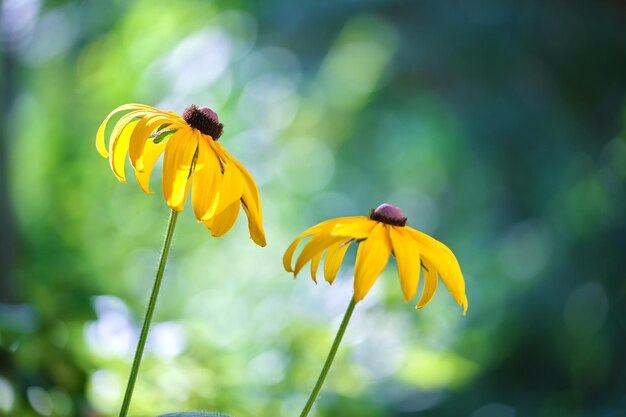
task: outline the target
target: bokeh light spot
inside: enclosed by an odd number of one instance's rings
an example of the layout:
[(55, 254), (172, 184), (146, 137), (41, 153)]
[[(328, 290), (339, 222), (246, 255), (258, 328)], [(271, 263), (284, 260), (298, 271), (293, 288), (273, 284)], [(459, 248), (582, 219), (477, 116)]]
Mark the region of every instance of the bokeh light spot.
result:
[(98, 410), (104, 413), (111, 413), (119, 407), (119, 402), (121, 398), (122, 388), (121, 382), (118, 376), (114, 373), (110, 371), (101, 369), (94, 372), (91, 376), (88, 385), (87, 392), (87, 396), (91, 404)]
[(29, 402), (31, 406), (38, 414), (46, 416), (51, 416), (53, 409), (53, 405), (52, 400), (50, 396), (47, 391), (40, 387), (33, 386), (27, 389), (27, 397)]
[(12, 386), (8, 380), (0, 376), (0, 410), (7, 412), (11, 411), (13, 407), (15, 398), (15, 394), (14, 390)]
[(278, 168), (282, 173), (281, 177), (285, 184), (294, 192), (301, 194), (310, 194), (318, 191), (324, 188), (331, 180), (333, 176), (335, 168), (334, 156), (328, 147), (320, 141), (314, 138), (313, 137), (293, 139), (285, 144), (278, 159)]
[(564, 317), (566, 328), (574, 335), (581, 337), (588, 337), (593, 335), (599, 331), (607, 316), (609, 307), (607, 294), (604, 287), (601, 283), (591, 282), (583, 285), (574, 290), (567, 299), (564, 309)]
[(545, 267), (549, 258), (552, 248), (550, 236), (545, 226), (540, 221), (532, 220), (515, 225), (512, 229), (502, 245), (498, 258), (503, 271), (514, 280), (519, 281), (527, 281), (538, 276)]
[(514, 408), (505, 404), (493, 403), (481, 407), (473, 413), (472, 412), (471, 417), (516, 417), (516, 412)]

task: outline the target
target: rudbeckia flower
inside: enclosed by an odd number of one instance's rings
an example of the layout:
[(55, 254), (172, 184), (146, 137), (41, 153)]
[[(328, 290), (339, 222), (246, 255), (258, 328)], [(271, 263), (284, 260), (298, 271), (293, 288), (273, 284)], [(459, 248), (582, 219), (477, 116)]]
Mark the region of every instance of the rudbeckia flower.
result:
[[(222, 236), (234, 225), (242, 206), (247, 216), (249, 229), (253, 241), (263, 247), (266, 243), (262, 223), (262, 210), (257, 186), (249, 172), (217, 142), (223, 129), (216, 113), (207, 107), (190, 106), (184, 112), (182, 117), (174, 113), (139, 104), (125, 104), (113, 110), (102, 123), (97, 132), (96, 146), (101, 156), (108, 157), (113, 173), (120, 182), (126, 181), (124, 167), (127, 154), (141, 189), (146, 193), (150, 193), (149, 180), (157, 159), (163, 153), (162, 189), (166, 203), (177, 212), (181, 212), (191, 187), (192, 205), (196, 218), (209, 228), (213, 236)], [(108, 151), (105, 145), (105, 130), (110, 118), (120, 112), (126, 112), (115, 125), (110, 136)]]
[[(286, 270), (297, 275), (306, 263), (310, 262), (311, 277), (316, 282), (316, 273), (325, 252), (323, 274), (327, 282), (333, 283), (348, 247), (353, 243), (358, 244), (354, 276), (354, 301), (359, 302), (366, 296), (379, 276), (387, 265), (389, 257), (393, 254), (396, 259), (402, 291), (407, 302), (415, 296), (418, 288), (421, 270), (423, 270), (424, 282), (423, 291), (416, 308), (422, 308), (430, 302), (435, 293), (439, 277), (457, 302), (462, 308), (465, 315), (468, 305), (463, 276), (456, 257), (448, 247), (431, 237), (406, 225), (407, 221), (400, 208), (387, 204), (383, 204), (371, 211), (370, 217), (361, 216), (338, 218), (325, 221), (306, 230), (296, 238), (286, 251), (283, 258), (283, 263)], [(292, 269), (292, 260), (295, 251), (302, 238), (311, 237), (300, 253)]]

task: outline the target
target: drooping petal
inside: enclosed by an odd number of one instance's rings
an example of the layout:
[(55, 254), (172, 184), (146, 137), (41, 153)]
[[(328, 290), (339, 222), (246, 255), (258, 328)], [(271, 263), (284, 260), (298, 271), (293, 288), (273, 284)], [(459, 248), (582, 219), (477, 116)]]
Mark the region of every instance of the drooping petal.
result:
[(389, 234), (398, 269), (400, 282), (404, 297), (406, 302), (413, 298), (417, 290), (421, 268), (419, 247), (416, 241), (410, 236), (405, 235), (405, 232), (402, 227), (391, 226), (389, 229)]
[(178, 116), (174, 117), (167, 114), (152, 114), (144, 117), (140, 120), (130, 140), (129, 153), (130, 159), (134, 169), (143, 170), (143, 150), (150, 138), (151, 133), (157, 130), (162, 125), (167, 123), (169, 128), (177, 129), (181, 130), (186, 129), (191, 132), (191, 128), (185, 124), (181, 123), (182, 119)]
[(424, 286), (422, 295), (416, 307), (418, 309), (425, 307), (432, 299), (436, 291), (438, 283), (437, 272), (436, 267), (432, 264), (425, 260), (423, 260), (424, 266)]
[(359, 222), (363, 220), (363, 216), (353, 216), (349, 217), (345, 217), (330, 219), (317, 224), (307, 229), (299, 235), (300, 237), (304, 237), (319, 233), (322, 231), (329, 234), (333, 231), (337, 224), (350, 224), (355, 222)]
[(131, 110), (136, 111), (142, 110), (147, 111), (154, 108), (140, 104), (130, 103), (132, 104), (126, 104), (118, 107), (108, 114), (104, 120), (99, 127), (96, 136), (96, 147), (99, 153), (104, 157), (108, 157), (109, 153), (108, 152), (105, 144), (104, 135), (108, 122), (112, 116), (120, 112)]
[(140, 186), (145, 193), (152, 194), (149, 188), (149, 182), (153, 168), (162, 152), (165, 150), (166, 142), (155, 144), (151, 139), (146, 145), (143, 151), (143, 170), (135, 170), (135, 175)]
[(343, 240), (343, 238), (331, 236), (327, 234), (318, 234), (313, 236), (310, 240), (304, 247), (296, 262), (294, 271), (294, 275), (298, 274), (302, 267), (316, 255), (338, 241)]
[(175, 133), (169, 140), (166, 145), (163, 168), (163, 191), (166, 202), (173, 210), (181, 211), (183, 207), (187, 194), (190, 176), (190, 172), (193, 159), (198, 146), (198, 136), (187, 130), (183, 130)]
[(247, 187), (244, 190), (242, 197), (242, 204), (248, 219), (248, 226), (251, 237), (253, 241), (261, 246), (266, 246), (266, 241), (262, 221), (262, 208), (260, 200), (258, 188), (252, 176), (245, 167), (222, 146), (217, 142), (211, 142), (222, 157), (226, 160), (236, 165), (239, 169)]
[[(109, 138), (109, 149), (118, 139), (122, 132), (131, 122), (135, 122), (145, 115), (145, 111), (133, 111), (123, 115), (116, 123), (113, 128), (111, 134)], [(137, 125), (135, 124), (137, 123), (133, 124), (133, 128)]]
[(363, 216), (355, 216), (353, 217), (348, 217), (332, 219), (324, 221), (307, 229), (298, 236), (290, 245), (285, 252), (283, 259), (283, 266), (287, 272), (294, 272), (291, 266), (293, 255), (299, 243), (303, 238), (323, 231), (328, 235), (337, 222), (343, 223), (347, 223), (361, 220)]
[(391, 245), (389, 241), (388, 231), (383, 223), (378, 223), (373, 227), (365, 240), (359, 244), (355, 268), (354, 293), (354, 301), (357, 302), (363, 299), (367, 294), (380, 274), (382, 273), (388, 261), (391, 251)]
[(125, 125), (120, 135), (114, 138), (110, 143), (110, 148), (109, 155), (110, 165), (114, 174), (120, 182), (126, 182), (124, 168), (126, 157), (128, 150), (130, 137), (138, 122), (134, 121)]
[(222, 180), (221, 165), (216, 155), (208, 145), (203, 137), (199, 137), (198, 154), (194, 170), (192, 190), (192, 203), (195, 216), (199, 220), (206, 219), (210, 211), (214, 208), (217, 203), (216, 196)]
[(345, 254), (353, 240), (351, 239), (347, 241), (341, 241), (336, 243), (329, 247), (328, 251), (327, 251), (324, 263), (324, 273), (325, 279), (328, 283), (332, 285), (340, 267)]
[(129, 150), (129, 156), (132, 164), (135, 169), (143, 169), (143, 167), (138, 167), (137, 161), (141, 156), (144, 147), (146, 143), (149, 139), (150, 133), (146, 127), (147, 123), (153, 118), (149, 116), (146, 116), (141, 118), (138, 122), (136, 127), (130, 139)]
[(215, 197), (216, 202), (210, 209), (200, 220), (207, 220), (219, 214), (236, 201), (241, 199), (245, 186), (239, 170), (234, 164), (228, 164), (222, 167), (224, 171)]
[(424, 233), (412, 228), (408, 226), (406, 228), (416, 239), (420, 244), (429, 248), (435, 251), (443, 253), (450, 257), (452, 261), (458, 263), (454, 254), (446, 245), (430, 236)]
[(265, 234), (262, 219), (262, 209), (258, 189), (251, 175), (241, 163), (230, 156), (229, 160), (236, 165), (245, 181), (246, 186), (241, 197), (244, 209), (248, 219), (248, 226), (251, 237), (255, 242), (261, 246), (266, 246)]
[(262, 217), (260, 208), (254, 207), (251, 199), (249, 190), (245, 190), (241, 199), (243, 208), (248, 220), (248, 227), (251, 238), (257, 244), (262, 247), (266, 246), (266, 240), (262, 222)]
[(332, 231), (332, 235), (337, 236), (349, 237), (355, 239), (363, 239), (367, 237), (371, 231), (371, 230), (379, 223), (364, 216), (356, 216), (360, 219), (356, 221), (348, 222), (338, 221)]
[(235, 223), (237, 218), (240, 211), (240, 201), (235, 201), (228, 207), (219, 214), (208, 220), (202, 223), (211, 230), (211, 234), (215, 237), (219, 237), (223, 235), (229, 231)]
[(292, 266), (292, 262), (293, 256), (298, 245), (302, 239), (302, 237), (297, 237), (289, 246), (285, 252), (283, 256), (283, 265), (284, 269), (288, 272), (294, 272)]
[(217, 142), (212, 142), (215, 146), (227, 160), (235, 164), (239, 169), (246, 182), (247, 186), (250, 191), (250, 195), (251, 199), (255, 204), (259, 211), (259, 215), (262, 215), (260, 199), (258, 189), (255, 182), (253, 178), (246, 168), (235, 158), (221, 145)]
[(415, 239), (420, 246), (422, 257), (431, 263), (437, 271), (447, 289), (452, 295), (459, 305), (463, 306), (465, 312), (468, 306), (467, 299), (465, 292), (465, 282), (458, 262), (454, 254), (447, 246), (433, 238), (423, 233), (409, 227), (406, 227), (407, 232)]
[(316, 283), (317, 283), (316, 276), (319, 265), (324, 252), (320, 251), (319, 253), (314, 256), (311, 260), (310, 268), (311, 276), (312, 280)]

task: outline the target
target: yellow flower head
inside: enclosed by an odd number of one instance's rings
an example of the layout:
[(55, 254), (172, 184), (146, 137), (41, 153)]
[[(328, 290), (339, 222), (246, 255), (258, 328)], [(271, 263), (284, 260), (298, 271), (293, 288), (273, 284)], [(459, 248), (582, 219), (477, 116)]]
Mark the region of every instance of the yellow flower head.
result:
[[(333, 283), (344, 256), (350, 244), (356, 241), (359, 245), (356, 261), (354, 277), (354, 299), (357, 303), (365, 297), (385, 267), (391, 254), (396, 257), (402, 291), (406, 302), (415, 296), (419, 284), (420, 270), (424, 270), (424, 289), (416, 308), (422, 308), (430, 302), (436, 290), (439, 276), (459, 305), (463, 306), (463, 315), (468, 307), (464, 280), (457, 259), (449, 248), (433, 238), (406, 225), (407, 219), (399, 208), (388, 204), (383, 204), (371, 212), (370, 218), (363, 216), (347, 217), (328, 220), (306, 230), (296, 238), (286, 251), (283, 258), (283, 263), (286, 270), (296, 275), (307, 262), (311, 261), (311, 277), (316, 282), (316, 274), (324, 252), (324, 275), (327, 282)], [(303, 238), (311, 236), (296, 261), (295, 268), (292, 268), (292, 259), (297, 246)]]
[[(178, 213), (182, 210), (192, 182), (191, 197), (195, 217), (211, 230), (213, 236), (222, 236), (234, 225), (242, 205), (248, 219), (249, 231), (254, 242), (264, 247), (266, 243), (262, 222), (262, 212), (258, 189), (250, 173), (216, 141), (222, 133), (223, 126), (219, 121), (216, 113), (206, 107), (189, 106), (181, 117), (174, 113), (139, 104), (126, 104), (115, 109), (106, 118), (98, 129), (96, 143), (99, 153), (104, 157), (109, 157), (112, 170), (119, 181), (125, 182), (124, 163), (128, 154), (138, 182), (144, 192), (149, 193), (149, 179), (154, 166), (160, 155), (164, 152), (162, 183), (163, 193), (167, 204)], [(104, 133), (109, 120), (114, 114), (127, 111), (115, 125), (110, 136), (108, 152), (105, 145)]]

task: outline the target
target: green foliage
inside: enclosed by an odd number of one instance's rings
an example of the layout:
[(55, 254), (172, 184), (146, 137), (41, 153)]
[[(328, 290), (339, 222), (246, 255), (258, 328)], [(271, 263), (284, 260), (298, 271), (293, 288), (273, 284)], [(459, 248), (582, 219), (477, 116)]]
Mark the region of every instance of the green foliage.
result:
[(174, 412), (176, 413), (172, 413), (164, 414), (158, 417), (230, 417), (224, 414), (213, 413), (201, 412)]
[(329, 217), (364, 214), (384, 201), (401, 206), (413, 226), (435, 236), (455, 251), (466, 277), (470, 306), (465, 319), (448, 293), (440, 290), (426, 310), (414, 311), (415, 300), (404, 304), (392, 263), (363, 304), (359, 304), (315, 410), (316, 417), (499, 416), (618, 415), (626, 406), (621, 352), (626, 344), (626, 285), (624, 281), (626, 146), (619, 138), (626, 85), (626, 38), (621, 7), (615, 2), (334, 2), (229, 2), (140, 0), (132, 2), (44, 2), (3, 3), (0, 144), (0, 251), (0, 416), (117, 416), (137, 334), (145, 308), (169, 211), (162, 199), (159, 167), (153, 172), (152, 195), (142, 194), (127, 165), (127, 183), (119, 184), (94, 148), (96, 128), (111, 110), (122, 103), (139, 102), (180, 113), (191, 103), (214, 107), (226, 128), (220, 142), (252, 172), (260, 187), (268, 246), (259, 249), (250, 240), (242, 217), (229, 235), (217, 239), (195, 221), (189, 207), (182, 212), (130, 415), (149, 417), (174, 409), (212, 409), (243, 417), (293, 417), (299, 413), (314, 382), (351, 293), (351, 251), (334, 285), (312, 284), (304, 272), (295, 282), (281, 267), (282, 251), (301, 230)]

